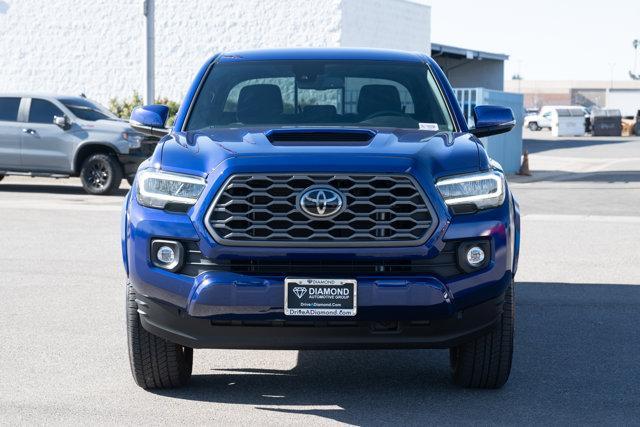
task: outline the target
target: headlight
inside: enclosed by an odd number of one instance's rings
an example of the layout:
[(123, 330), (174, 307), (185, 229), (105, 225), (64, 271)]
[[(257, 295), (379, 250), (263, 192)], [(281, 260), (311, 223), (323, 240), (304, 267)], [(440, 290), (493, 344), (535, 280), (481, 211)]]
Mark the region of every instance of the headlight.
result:
[(122, 132), (121, 136), (125, 140), (129, 142), (129, 147), (133, 149), (136, 149), (141, 147), (142, 142), (144, 138), (142, 135), (126, 132)]
[(450, 206), (465, 204), (471, 204), (475, 205), (477, 209), (482, 209), (496, 207), (500, 205), (504, 202), (505, 194), (505, 186), (504, 175), (496, 171), (492, 171), (485, 173), (463, 175), (439, 180), (436, 185), (446, 204)]
[(136, 195), (138, 203), (144, 206), (163, 209), (168, 203), (174, 203), (186, 205), (193, 205), (201, 194), (206, 184), (204, 179), (199, 177), (165, 172), (149, 169), (140, 171), (137, 176), (137, 191)]

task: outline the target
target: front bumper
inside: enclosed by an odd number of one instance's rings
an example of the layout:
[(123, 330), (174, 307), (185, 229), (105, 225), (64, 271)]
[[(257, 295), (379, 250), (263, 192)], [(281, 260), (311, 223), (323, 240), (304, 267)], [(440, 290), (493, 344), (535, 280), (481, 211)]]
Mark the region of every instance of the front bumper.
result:
[(252, 349), (278, 349), (283, 350), (304, 349), (445, 348), (458, 345), (485, 332), (494, 325), (502, 311), (504, 295), (458, 312), (452, 316), (431, 320), (398, 321), (328, 320), (312, 321), (308, 320), (216, 320), (189, 316), (185, 311), (174, 306), (141, 296), (137, 298), (141, 322), (146, 330), (169, 341), (193, 348)]
[(118, 159), (123, 169), (123, 173), (125, 177), (134, 177), (141, 163), (152, 155), (157, 142), (143, 142), (139, 148), (129, 150), (128, 154), (119, 154)]

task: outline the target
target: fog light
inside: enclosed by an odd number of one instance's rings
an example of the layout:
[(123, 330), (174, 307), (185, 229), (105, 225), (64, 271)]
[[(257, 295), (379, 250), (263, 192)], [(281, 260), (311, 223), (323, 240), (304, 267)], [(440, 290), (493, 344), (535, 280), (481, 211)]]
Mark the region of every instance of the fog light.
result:
[(151, 245), (151, 260), (155, 266), (171, 271), (177, 271), (182, 266), (183, 260), (183, 248), (181, 243), (177, 241), (167, 240), (152, 240)]
[(161, 246), (157, 253), (157, 257), (160, 262), (167, 264), (173, 263), (176, 259), (176, 255), (174, 251), (171, 247), (165, 246)]
[(465, 272), (469, 273), (474, 272), (486, 267), (488, 265), (491, 258), (491, 245), (489, 239), (483, 240), (470, 241), (462, 242), (457, 249), (457, 258), (458, 266)]
[(481, 248), (477, 246), (473, 246), (467, 251), (466, 256), (467, 261), (471, 266), (476, 267), (482, 264), (485, 258), (485, 253)]

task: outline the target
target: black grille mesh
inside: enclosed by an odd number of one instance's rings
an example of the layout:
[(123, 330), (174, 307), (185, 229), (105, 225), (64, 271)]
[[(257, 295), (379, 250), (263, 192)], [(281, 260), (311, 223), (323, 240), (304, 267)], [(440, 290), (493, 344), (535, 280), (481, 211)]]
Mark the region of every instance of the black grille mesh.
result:
[[(208, 219), (209, 229), (220, 243), (251, 245), (268, 243), (301, 246), (344, 244), (416, 243), (416, 241), (425, 238), (432, 224), (432, 216), (426, 200), (409, 176), (381, 175), (297, 174), (292, 175), (250, 174), (234, 176), (227, 181), (210, 210)], [(312, 219), (303, 214), (296, 205), (298, 196), (306, 189), (317, 184), (334, 188), (343, 194), (346, 206), (343, 212), (330, 219)]]
[(277, 276), (326, 277), (390, 276), (412, 276), (425, 275), (436, 276), (443, 279), (457, 276), (464, 273), (458, 264), (457, 257), (457, 249), (460, 242), (454, 241), (446, 242), (445, 247), (434, 258), (392, 258), (381, 260), (370, 259), (366, 260), (358, 259), (328, 259), (323, 257), (307, 259), (272, 257), (258, 259), (254, 258), (228, 259), (212, 259), (204, 257), (199, 248), (197, 242), (191, 242), (183, 241), (186, 257), (181, 273), (194, 277), (202, 273), (210, 271), (223, 271), (255, 276)]

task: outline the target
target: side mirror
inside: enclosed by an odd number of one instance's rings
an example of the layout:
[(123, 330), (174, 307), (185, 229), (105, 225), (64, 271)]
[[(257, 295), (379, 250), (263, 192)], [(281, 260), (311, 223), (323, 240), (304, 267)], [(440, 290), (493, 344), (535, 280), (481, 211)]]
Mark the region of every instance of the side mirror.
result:
[(161, 137), (169, 133), (169, 129), (165, 128), (165, 124), (169, 113), (169, 109), (167, 106), (154, 104), (135, 108), (132, 113), (130, 119), (130, 123), (131, 127), (141, 133), (152, 136)]
[(61, 128), (61, 129), (66, 130), (70, 127), (70, 122), (67, 116), (54, 116), (53, 123)]
[(512, 110), (508, 108), (496, 106), (484, 105), (474, 107), (474, 112), (473, 112), (475, 124), (475, 127), (469, 130), (469, 132), (478, 137), (484, 137), (508, 132), (515, 126), (516, 122)]

